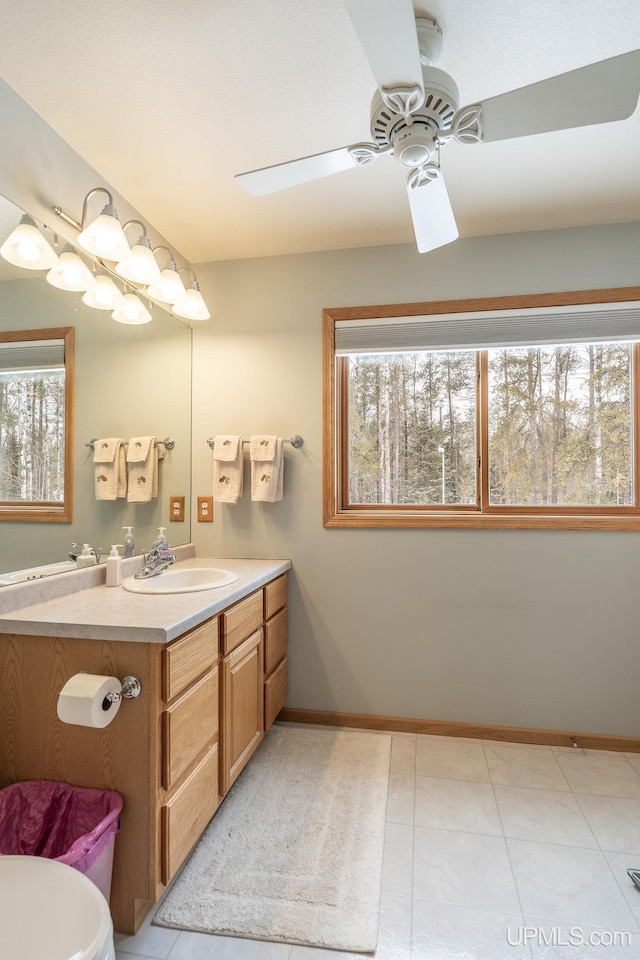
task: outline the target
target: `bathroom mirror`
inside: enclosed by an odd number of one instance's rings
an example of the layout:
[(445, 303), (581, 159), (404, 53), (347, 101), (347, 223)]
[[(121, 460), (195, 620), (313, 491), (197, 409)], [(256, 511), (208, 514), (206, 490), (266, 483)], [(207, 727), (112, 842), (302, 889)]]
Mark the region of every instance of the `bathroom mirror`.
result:
[[(74, 542), (100, 548), (105, 560), (111, 544), (123, 544), (125, 524), (133, 526), (137, 554), (149, 549), (158, 525), (166, 525), (169, 542), (174, 546), (190, 541), (191, 329), (159, 306), (143, 301), (152, 314), (151, 322), (141, 325), (118, 324), (108, 311), (84, 306), (81, 294), (58, 289), (45, 281), (46, 272), (17, 268), (0, 259), (0, 333), (73, 327), (75, 344), (75, 380), (73, 446), (69, 452), (73, 485), (72, 522), (35, 522), (7, 519), (0, 521), (0, 573), (66, 560)], [(130, 503), (125, 499), (95, 501), (93, 450), (86, 444), (99, 437), (143, 437), (171, 438), (176, 443), (159, 464), (158, 496), (147, 503)], [(0, 244), (13, 229), (24, 212), (0, 196)], [(170, 521), (170, 496), (185, 496), (184, 521)], [(54, 246), (56, 240), (50, 229), (42, 231)]]

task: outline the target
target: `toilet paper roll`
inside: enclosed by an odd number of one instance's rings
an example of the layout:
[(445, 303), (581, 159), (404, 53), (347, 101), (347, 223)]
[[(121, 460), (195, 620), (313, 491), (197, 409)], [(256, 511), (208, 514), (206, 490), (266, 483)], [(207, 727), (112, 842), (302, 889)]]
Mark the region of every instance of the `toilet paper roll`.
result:
[(116, 677), (79, 673), (70, 678), (60, 692), (57, 705), (57, 712), (59, 719), (66, 723), (94, 728), (103, 728), (110, 724), (119, 709), (121, 700), (113, 702), (106, 699), (107, 693), (120, 693), (121, 683)]

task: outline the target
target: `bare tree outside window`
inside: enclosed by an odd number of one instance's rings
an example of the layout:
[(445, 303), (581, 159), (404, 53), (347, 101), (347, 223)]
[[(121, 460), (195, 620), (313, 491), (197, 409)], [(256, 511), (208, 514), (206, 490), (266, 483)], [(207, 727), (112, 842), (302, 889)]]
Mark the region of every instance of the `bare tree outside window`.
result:
[(475, 504), (476, 396), (476, 363), (474, 351), (455, 352), (421, 352), (386, 355), (354, 355), (349, 358), (349, 479), (350, 501), (355, 504)]
[(65, 367), (58, 369), (0, 372), (0, 500), (6, 502), (61, 502), (64, 498), (65, 438)]
[(624, 343), (601, 343), (524, 349), (489, 350), (489, 463), (490, 503), (496, 505), (617, 505), (631, 505), (633, 501), (633, 476), (631, 347)]

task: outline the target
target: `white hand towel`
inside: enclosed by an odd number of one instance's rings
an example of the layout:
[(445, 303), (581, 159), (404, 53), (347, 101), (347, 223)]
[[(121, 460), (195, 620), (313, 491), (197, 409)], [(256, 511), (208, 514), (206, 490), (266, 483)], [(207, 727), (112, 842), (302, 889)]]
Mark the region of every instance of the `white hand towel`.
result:
[(150, 502), (153, 497), (157, 496), (158, 488), (158, 446), (156, 437), (136, 437), (129, 440), (126, 459), (128, 466), (128, 502), (134, 502), (141, 503)]
[(94, 441), (94, 480), (96, 500), (115, 500), (126, 495), (126, 476), (125, 451), (122, 438), (102, 438)]
[[(253, 501), (272, 502), (282, 501), (283, 495), (283, 438), (275, 438), (274, 457), (270, 460), (251, 458), (251, 497)], [(253, 449), (253, 442), (255, 438), (251, 438), (250, 449)], [(259, 444), (256, 449), (260, 449)]]
[(277, 437), (273, 436), (260, 435), (250, 437), (250, 457), (251, 461), (264, 461), (269, 462), (273, 461), (276, 453), (276, 445)]
[[(243, 491), (243, 446), (241, 437), (221, 436), (214, 436), (213, 461), (213, 497), (215, 501), (236, 504)], [(229, 460), (228, 453), (230, 447), (235, 448), (235, 457)], [(229, 444), (225, 444), (227, 440), (233, 441)]]
[(242, 440), (240, 436), (226, 435), (219, 435), (214, 438), (214, 455), (216, 460), (223, 461), (232, 461), (236, 460), (238, 453), (238, 449), (241, 444)]

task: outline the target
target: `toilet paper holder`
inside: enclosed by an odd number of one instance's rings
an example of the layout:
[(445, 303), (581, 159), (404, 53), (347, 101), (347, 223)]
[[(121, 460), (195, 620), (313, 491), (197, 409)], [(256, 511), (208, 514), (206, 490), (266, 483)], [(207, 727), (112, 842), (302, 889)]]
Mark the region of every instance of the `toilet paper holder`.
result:
[(141, 684), (138, 678), (128, 674), (121, 682), (121, 689), (119, 692), (107, 693), (103, 701), (103, 709), (108, 709), (111, 704), (119, 702), (123, 698), (129, 699), (138, 697), (141, 692)]

